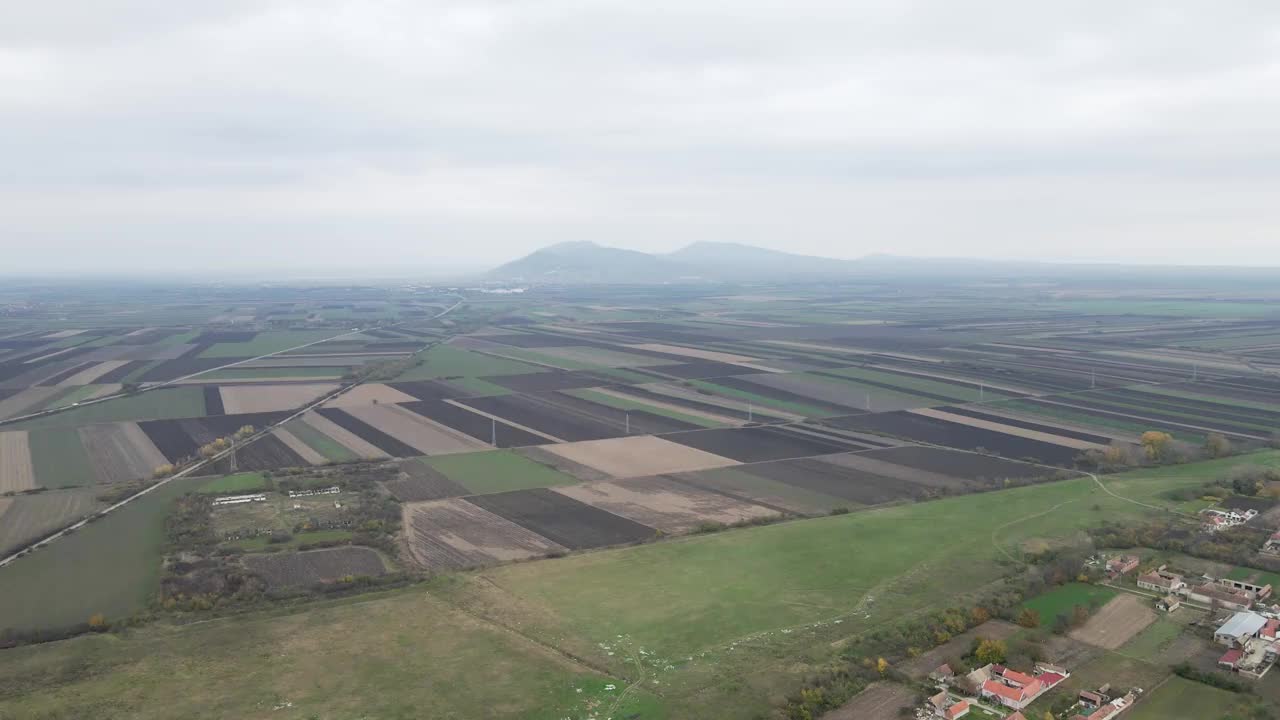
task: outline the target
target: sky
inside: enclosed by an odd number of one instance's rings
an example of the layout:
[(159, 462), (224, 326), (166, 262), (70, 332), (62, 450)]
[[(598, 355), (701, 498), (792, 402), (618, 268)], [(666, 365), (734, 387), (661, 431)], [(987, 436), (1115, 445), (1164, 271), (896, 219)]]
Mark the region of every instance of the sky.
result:
[(853, 258), (868, 254), (1184, 264), (1280, 265), (1280, 2), (1231, 0), (1026, 2), (1022, 0), (735, 0), (433, 2), (366, 0), (52, 0), (6, 4), (0, 25), (0, 273), (442, 272), (497, 264), (551, 243), (582, 240), (663, 253), (697, 240), (732, 241), (809, 254)]

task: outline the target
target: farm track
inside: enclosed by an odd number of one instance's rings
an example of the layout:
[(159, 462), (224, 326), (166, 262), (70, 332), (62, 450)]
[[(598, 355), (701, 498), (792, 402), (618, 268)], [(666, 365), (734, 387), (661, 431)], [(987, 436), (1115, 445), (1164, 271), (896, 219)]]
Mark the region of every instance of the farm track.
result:
[[(323, 396), (310, 404), (269, 426), (261, 429), (232, 448), (200, 461), (104, 509), (85, 519), (68, 526), (32, 545), (0, 559), (0, 568), (4, 567), (27, 553), (48, 545), (85, 526), (91, 521), (103, 517), (156, 490), (175, 480), (192, 475), (195, 471), (208, 467), (230, 455), (232, 451), (241, 449), (268, 435), (275, 429), (294, 419), (299, 418), (362, 383), (356, 382)], [(334, 338), (305, 344), (262, 356), (267, 357), (328, 341)], [(432, 319), (442, 317), (463, 304), (464, 300), (460, 296), (458, 302), (436, 315)], [(118, 396), (108, 396), (100, 401), (106, 401)], [(430, 341), (423, 346), (430, 346), (435, 341)], [(354, 331), (343, 335), (350, 335), (360, 331)], [(1, 424), (12, 421), (8, 419)]]

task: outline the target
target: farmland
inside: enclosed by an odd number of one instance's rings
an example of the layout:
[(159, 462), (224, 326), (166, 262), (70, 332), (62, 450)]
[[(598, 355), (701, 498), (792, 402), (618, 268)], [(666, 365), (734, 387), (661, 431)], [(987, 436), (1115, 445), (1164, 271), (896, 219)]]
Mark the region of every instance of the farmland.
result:
[[(82, 404), (0, 426), (0, 545), (16, 546), (66, 525), (151, 481), (156, 467), (195, 460), (203, 446), (247, 426), (268, 431), (226, 458), (150, 493), (0, 569), (0, 626), (23, 632), (79, 625), (98, 612), (114, 622), (144, 616), (110, 654), (99, 636), (0, 652), (0, 673), (23, 677), (19, 691), (0, 694), (0, 713), (67, 715), (109, 696), (122, 713), (144, 717), (154, 702), (192, 708), (193, 675), (166, 676), (148, 653), (201, 665), (272, 647), (270, 639), (288, 637), (285, 664), (305, 672), (351, 674), (339, 683), (272, 672), (231, 693), (232, 676), (213, 668), (195, 691), (225, 713), (291, 717), (339, 713), (412, 716), (421, 701), (463, 718), (480, 703), (496, 717), (586, 717), (584, 701), (633, 687), (620, 704), (638, 717), (760, 717), (860, 634), (998, 589), (1016, 574), (1025, 552), (1078, 540), (1100, 522), (1152, 517), (1152, 506), (1199, 509), (1170, 491), (1197, 489), (1242, 464), (1275, 465), (1274, 453), (1257, 452), (1280, 425), (1276, 319), (1098, 314), (1025, 288), (946, 286), (946, 296), (854, 285), (829, 288), (773, 287), (727, 296), (702, 287), (537, 289), (516, 298), (463, 290), (464, 304), (446, 323), (432, 316), (455, 301), (440, 294), (346, 288), (323, 300), (280, 287), (271, 301), (244, 298), (191, 306), (132, 307), (129, 325), (92, 312), (77, 322), (0, 320), (0, 414)], [(1061, 642), (1096, 653), (1132, 653), (1115, 672), (1145, 683), (1162, 669), (1150, 660), (1170, 644), (1169, 621), (1100, 586), (1067, 584), (1025, 601), (1048, 623), (1082, 603), (1099, 609)], [(427, 668), (456, 659), (493, 686), (481, 694), (450, 664), (394, 687), (407, 669), (352, 670), (305, 648), (335, 646), (313, 623), (324, 617), (346, 638), (335, 653), (354, 662)], [(176, 565), (226, 573), (191, 583), (245, 582), (211, 614), (187, 595), (166, 595)], [(175, 508), (205, 508), (200, 563), (165, 545)], [(849, 712), (894, 714), (903, 699), (896, 685), (880, 685)], [(1167, 464), (1116, 474), (1145, 462), (1144, 432), (1170, 433)], [(94, 672), (60, 681), (59, 662), (86, 656)], [(257, 628), (261, 637), (209, 638), (209, 626)], [(212, 507), (216, 497), (256, 491), (264, 500)], [(334, 396), (278, 428), (295, 410)], [(1098, 471), (1111, 496), (1081, 470)], [(1089, 665), (1080, 682), (1110, 671)], [(139, 681), (122, 692), (118, 671)]]

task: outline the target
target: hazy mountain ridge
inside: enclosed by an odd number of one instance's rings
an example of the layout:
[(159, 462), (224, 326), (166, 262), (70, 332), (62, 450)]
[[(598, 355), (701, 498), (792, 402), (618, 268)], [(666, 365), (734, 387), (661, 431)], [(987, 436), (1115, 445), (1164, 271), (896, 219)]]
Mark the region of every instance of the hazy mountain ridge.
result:
[(672, 253), (656, 254), (604, 246), (588, 241), (574, 241), (549, 246), (489, 271), (485, 276), (489, 280), (575, 284), (594, 283), (633, 283), (818, 280), (857, 277), (899, 277), (1028, 280), (1035, 279), (1054, 280), (1081, 274), (1133, 279), (1237, 277), (1244, 279), (1280, 278), (1280, 267), (1138, 265), (1036, 262), (1020, 260), (990, 260), (960, 257), (914, 257), (875, 253), (851, 260), (802, 255), (737, 243), (698, 241)]

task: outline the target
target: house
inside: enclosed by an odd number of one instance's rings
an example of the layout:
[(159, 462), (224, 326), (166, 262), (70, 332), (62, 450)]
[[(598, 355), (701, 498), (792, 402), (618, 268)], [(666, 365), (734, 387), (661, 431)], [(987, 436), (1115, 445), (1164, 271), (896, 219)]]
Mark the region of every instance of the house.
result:
[(955, 674), (950, 665), (944, 663), (929, 674), (929, 678), (936, 682), (947, 682), (955, 678)]
[(970, 704), (968, 700), (957, 700), (951, 697), (947, 691), (944, 690), (929, 698), (929, 703), (932, 708), (934, 716), (948, 720), (954, 720), (968, 714), (970, 710)]
[(1177, 596), (1170, 594), (1157, 601), (1156, 605), (1157, 609), (1166, 612), (1175, 612), (1181, 605), (1181, 601)]
[(980, 696), (1018, 711), (1024, 708), (1049, 689), (1067, 677), (1070, 673), (1041, 672), (1036, 677), (1000, 665), (989, 665), (989, 677), (980, 687)]
[(1237, 612), (1225, 623), (1216, 630), (1214, 636), (1215, 642), (1229, 648), (1239, 647), (1245, 644), (1249, 639), (1257, 637), (1268, 624), (1267, 618), (1252, 612)]
[(1112, 579), (1122, 576), (1136, 569), (1140, 562), (1140, 558), (1135, 555), (1122, 555), (1106, 561), (1105, 569), (1108, 576)]
[(1157, 570), (1137, 576), (1137, 584), (1139, 588), (1156, 591), (1163, 593), (1177, 593), (1187, 586), (1182, 576), (1165, 571), (1165, 566), (1161, 565)]
[(1280, 531), (1273, 532), (1260, 550), (1263, 554), (1280, 555)]
[(1104, 695), (1095, 691), (1081, 690), (1078, 697), (1078, 702), (1089, 709), (1096, 709), (1110, 700)]
[(1234, 671), (1244, 654), (1241, 649), (1232, 648), (1224, 653), (1218, 660), (1218, 665), (1226, 669)]
[(1082, 713), (1074, 716), (1073, 720), (1110, 720), (1133, 706), (1136, 697), (1132, 691), (1123, 697), (1109, 700), (1095, 707), (1088, 708), (1089, 712), (1087, 715)]

